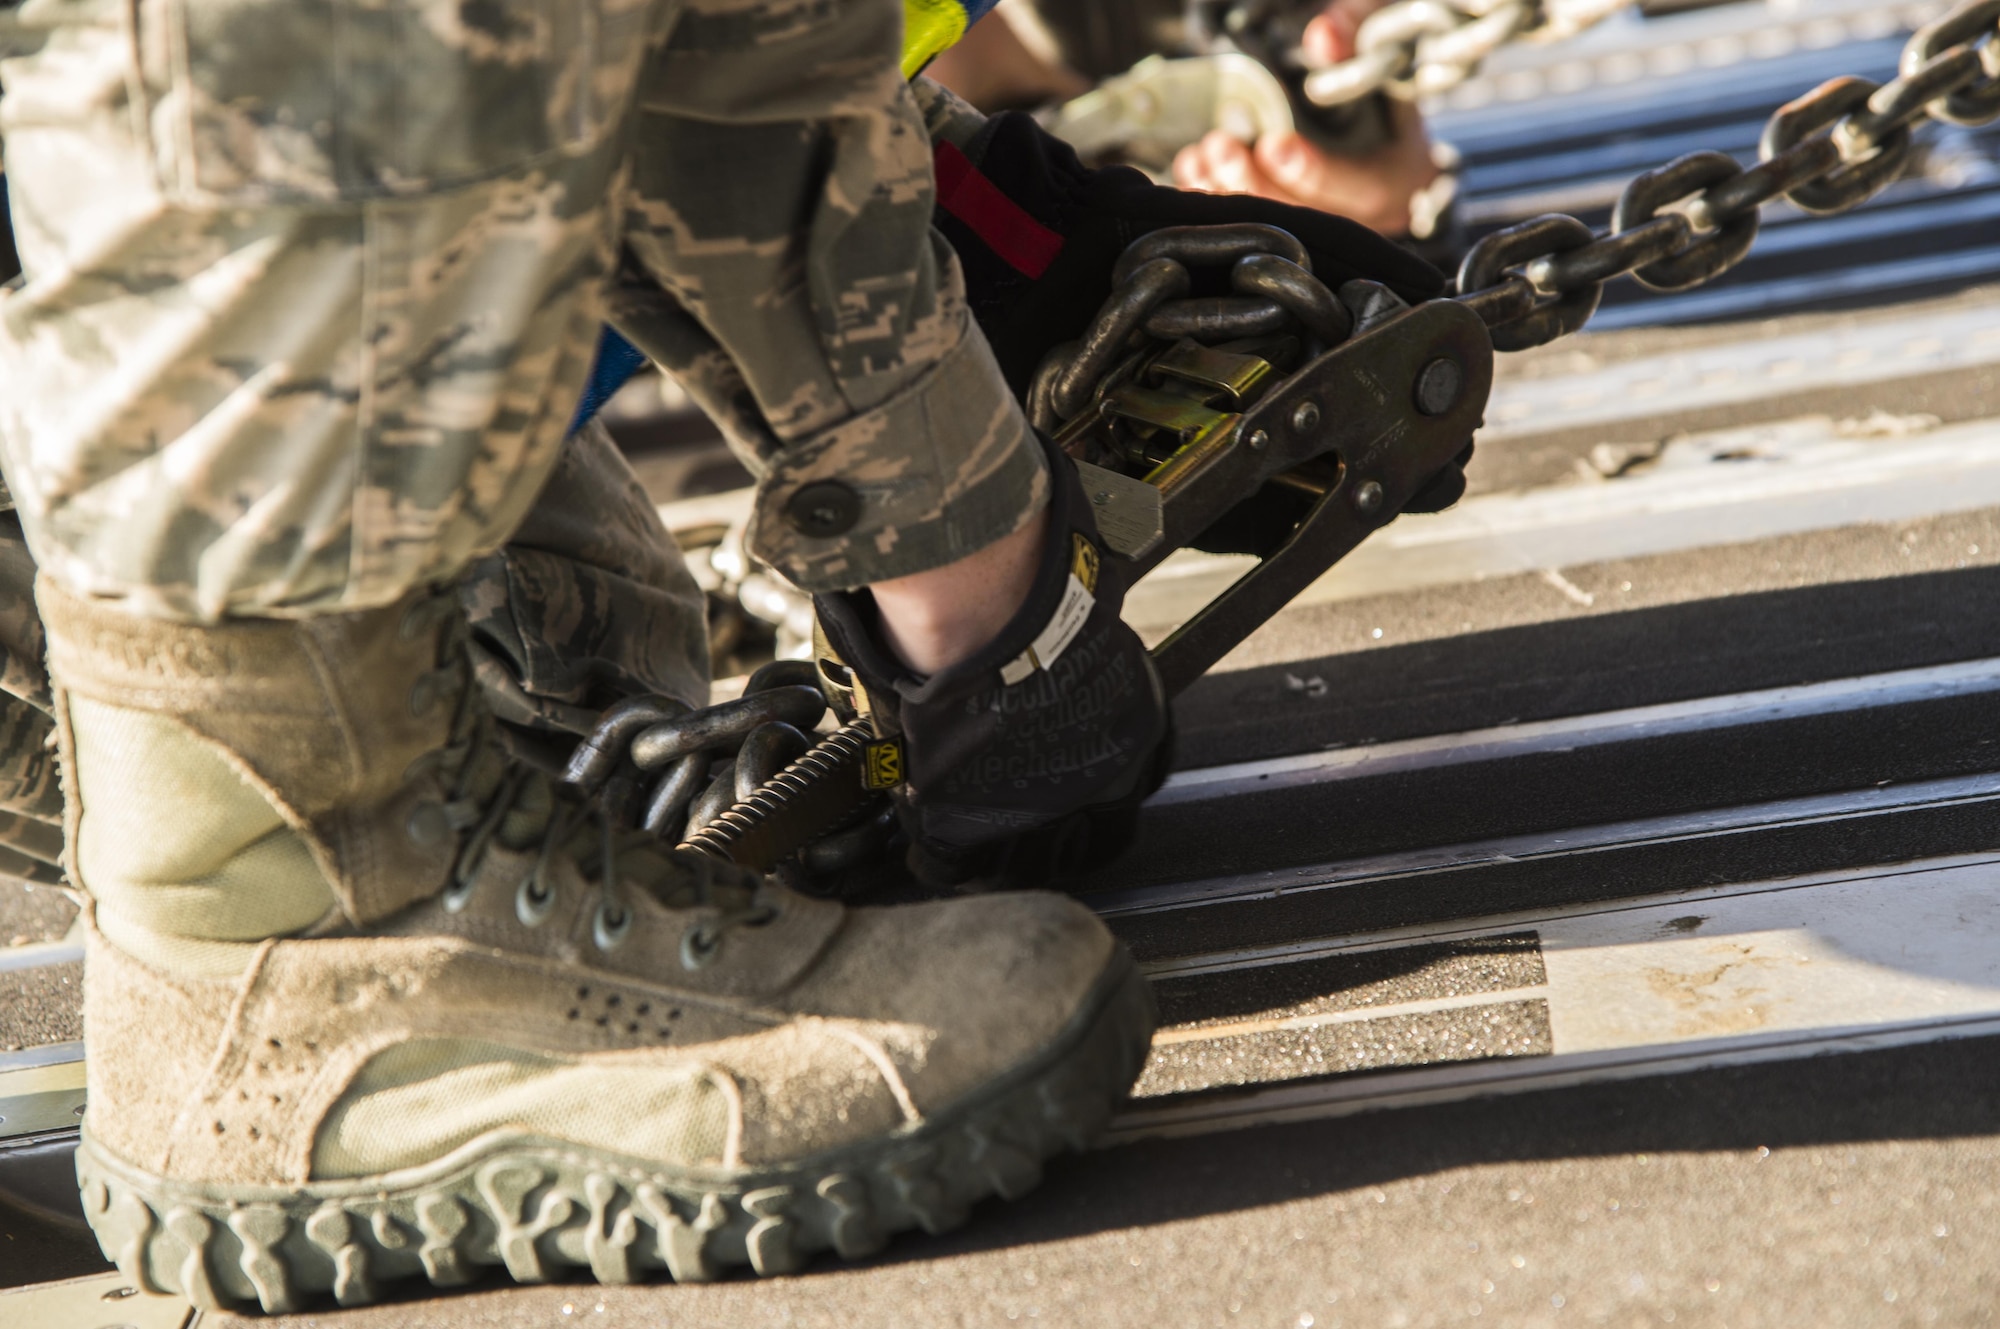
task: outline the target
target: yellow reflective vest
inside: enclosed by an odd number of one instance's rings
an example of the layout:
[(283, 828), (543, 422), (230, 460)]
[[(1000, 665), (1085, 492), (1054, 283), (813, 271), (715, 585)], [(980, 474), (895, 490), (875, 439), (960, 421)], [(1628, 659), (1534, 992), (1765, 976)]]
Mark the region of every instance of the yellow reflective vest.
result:
[(902, 70), (906, 77), (914, 77), (938, 54), (958, 42), (971, 24), (993, 9), (999, 0), (903, 0), (905, 19)]

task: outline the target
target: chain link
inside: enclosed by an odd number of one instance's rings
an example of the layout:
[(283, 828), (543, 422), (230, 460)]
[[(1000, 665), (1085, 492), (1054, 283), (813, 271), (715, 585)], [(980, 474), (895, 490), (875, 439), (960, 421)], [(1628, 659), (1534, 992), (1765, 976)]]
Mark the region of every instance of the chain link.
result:
[(2000, 119), (2000, 0), (1968, 0), (1910, 37), (1895, 78), (1885, 85), (1854, 77), (1835, 78), (1775, 111), (1762, 133), (1759, 164), (1745, 169), (1724, 152), (1696, 152), (1631, 180), (1618, 202), (1608, 233), (1597, 235), (1576, 218), (1551, 214), (1487, 235), (1475, 245), (1460, 267), (1457, 296), (1490, 325), (1496, 350), (1524, 350), (1579, 330), (1597, 308), (1604, 282), (1627, 273), (1654, 290), (1680, 290), (1701, 284), (1730, 269), (1748, 254), (1757, 234), (1759, 207), (1781, 196), (1808, 213), (1827, 215), (1848, 211), (1875, 196), (1900, 176), (1911, 154), (1913, 126), (1926, 118), (1978, 126)]
[(1357, 101), (1379, 91), (1407, 100), (1447, 91), (1474, 75), (1501, 46), (1516, 40), (1556, 41), (1575, 35), (1632, 6), (1637, 0), (1399, 0), (1370, 15), (1358, 29), (1353, 57), (1309, 72), (1303, 85), (1306, 98), (1319, 106), (1335, 106)]
[[(1149, 339), (1153, 346), (1190, 339), (1205, 346), (1288, 333), (1301, 334), (1327, 347), (1345, 340), (1354, 327), (1354, 313), (1311, 271), (1311, 260), (1303, 245), (1287, 231), (1261, 223), (1165, 228), (1140, 237), (1123, 253), (1112, 273), (1113, 290), (1082, 337), (1051, 349), (1032, 380), (1027, 406), (1031, 423), (1052, 435), (1084, 414), (1108, 386), (1115, 387), (1133, 360), (1133, 345)], [(1195, 269), (1227, 269), (1230, 295), (1192, 296)]]

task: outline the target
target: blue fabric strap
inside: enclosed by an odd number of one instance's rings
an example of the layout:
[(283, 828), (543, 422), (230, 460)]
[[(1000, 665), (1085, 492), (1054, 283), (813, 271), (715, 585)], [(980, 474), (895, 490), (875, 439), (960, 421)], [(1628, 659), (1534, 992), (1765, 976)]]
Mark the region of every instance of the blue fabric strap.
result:
[(587, 423), (647, 362), (646, 355), (609, 325), (602, 330), (589, 378), (570, 425), (568, 433), (573, 434)]

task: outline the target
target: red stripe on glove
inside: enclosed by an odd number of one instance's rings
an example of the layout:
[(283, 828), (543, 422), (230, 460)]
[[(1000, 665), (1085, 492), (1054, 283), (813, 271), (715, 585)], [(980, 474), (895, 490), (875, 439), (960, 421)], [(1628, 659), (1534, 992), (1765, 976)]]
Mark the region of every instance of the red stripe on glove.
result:
[(938, 206), (970, 228), (1003, 261), (1030, 279), (1041, 277), (1063, 247), (1064, 237), (1046, 227), (1005, 194), (952, 143), (942, 141), (935, 146), (934, 160)]

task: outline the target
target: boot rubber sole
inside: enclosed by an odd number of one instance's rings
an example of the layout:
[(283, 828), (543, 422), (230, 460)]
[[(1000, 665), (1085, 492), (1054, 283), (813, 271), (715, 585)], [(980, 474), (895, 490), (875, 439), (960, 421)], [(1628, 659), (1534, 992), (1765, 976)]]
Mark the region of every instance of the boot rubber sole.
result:
[(423, 1277), (439, 1288), (471, 1283), (487, 1266), (504, 1266), (516, 1282), (537, 1284), (587, 1269), (601, 1284), (639, 1283), (664, 1272), (677, 1282), (706, 1281), (744, 1265), (761, 1275), (792, 1273), (824, 1249), (852, 1259), (877, 1253), (895, 1233), (917, 1227), (939, 1234), (961, 1224), (972, 1204), (992, 1194), (1016, 1199), (1038, 1184), (1047, 1157), (1089, 1147), (1144, 1066), (1156, 1018), (1150, 989), (1121, 944), (1085, 1006), (1044, 1053), (941, 1113), (893, 1133), (796, 1163), (728, 1172), (672, 1168), (564, 1143), (516, 1137), (475, 1142), (434, 1164), (379, 1176), (284, 1187), (205, 1184), (152, 1177), (96, 1145), (86, 1121), (76, 1160), (85, 1211), (107, 1257), (136, 1288), (181, 1296), (202, 1309), (292, 1311), (326, 1300), (354, 1306), (379, 1300), (398, 1282)]

